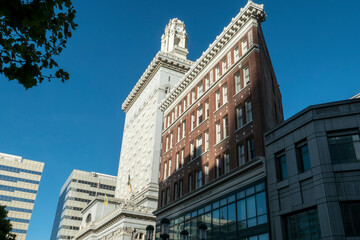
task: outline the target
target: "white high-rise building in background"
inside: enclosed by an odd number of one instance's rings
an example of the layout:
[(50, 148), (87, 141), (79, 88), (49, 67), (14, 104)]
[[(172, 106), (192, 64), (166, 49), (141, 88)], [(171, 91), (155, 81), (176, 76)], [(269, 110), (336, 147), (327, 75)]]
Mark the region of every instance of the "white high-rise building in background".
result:
[(10, 219), (12, 226), (12, 233), (16, 234), (16, 240), (25, 240), (35, 202), (36, 197), (40, 182), (41, 176), (43, 171), (44, 163), (25, 159), (21, 158), (23, 157), (8, 154), (0, 153), (0, 205), (6, 206), (6, 210), (8, 210), (8, 219)]
[(147, 224), (155, 225), (155, 217), (152, 213), (157, 208), (159, 165), (160, 161), (162, 122), (163, 114), (159, 107), (165, 97), (174, 87), (178, 85), (181, 79), (190, 68), (193, 63), (187, 59), (187, 36), (184, 23), (177, 19), (172, 19), (166, 27), (165, 32), (161, 38), (161, 48), (136, 84), (123, 104), (122, 108), (126, 114), (117, 182), (116, 187), (115, 199), (110, 199), (105, 211), (99, 211), (104, 201), (99, 198), (89, 204), (83, 212), (83, 220), (80, 231), (76, 234), (75, 239), (114, 239), (118, 240), (141, 239), (145, 237), (145, 231)]
[(51, 237), (51, 240), (68, 239), (72, 239), (75, 234), (79, 229), (82, 219), (81, 211), (93, 200), (97, 197), (104, 199), (106, 194), (107, 197), (114, 197), (116, 181), (116, 176), (112, 176), (104, 174), (92, 172), (88, 172), (74, 169), (61, 189), (53, 226)]

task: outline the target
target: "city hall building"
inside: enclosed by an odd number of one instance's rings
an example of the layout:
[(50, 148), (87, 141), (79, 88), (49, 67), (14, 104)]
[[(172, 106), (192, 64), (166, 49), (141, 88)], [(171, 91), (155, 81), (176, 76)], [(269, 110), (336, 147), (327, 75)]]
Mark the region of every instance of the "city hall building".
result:
[(43, 170), (44, 163), (36, 161), (24, 159), (22, 157), (8, 154), (0, 153), (0, 205), (5, 206), (8, 213), (8, 218), (12, 225), (12, 233), (16, 235), (16, 240), (25, 240), (29, 226), (31, 217), (33, 210)]
[(159, 226), (162, 219), (166, 218), (170, 220), (170, 239), (180, 239), (180, 232), (185, 229), (189, 232), (189, 239), (199, 239), (199, 226), (202, 222), (207, 225), (207, 239), (269, 239), (270, 228), (269, 223), (266, 180), (265, 151), (263, 134), (283, 121), (282, 99), (260, 24), (265, 21), (266, 15), (262, 5), (249, 1), (231, 21), (173, 89), (167, 95), (160, 107), (164, 114), (163, 122), (158, 207), (156, 211), (156, 238), (160, 239)]

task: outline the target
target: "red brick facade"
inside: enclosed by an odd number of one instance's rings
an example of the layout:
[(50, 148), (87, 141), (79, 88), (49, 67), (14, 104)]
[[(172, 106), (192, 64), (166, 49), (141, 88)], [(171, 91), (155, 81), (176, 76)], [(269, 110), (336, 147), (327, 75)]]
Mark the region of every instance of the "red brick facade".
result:
[[(219, 62), (210, 62), (212, 69), (197, 81), (193, 88), (183, 90), (188, 93), (184, 97), (173, 100), (177, 104), (171, 109), (166, 109), (164, 116), (164, 130), (162, 134), (162, 153), (160, 166), (159, 189), (159, 209), (163, 206), (186, 194), (190, 191), (189, 186), (189, 179), (192, 175), (192, 190), (198, 186), (196, 171), (201, 170), (201, 186), (228, 172), (245, 164), (256, 156), (265, 156), (263, 133), (283, 121), (281, 94), (278, 85), (269, 56), (260, 25), (252, 27), (242, 36), (238, 37), (238, 41), (228, 52), (223, 52)], [(201, 141), (202, 148), (201, 155), (196, 157), (196, 149)], [(182, 151), (184, 149), (184, 156), (183, 165), (181, 165)], [(242, 109), (242, 118), (240, 118), (238, 108)], [(240, 76), (240, 87), (235, 86)], [(242, 155), (242, 149), (244, 154), (244, 161), (238, 156)], [(216, 80), (217, 67), (220, 77)], [(202, 83), (201, 95), (197, 96)], [(247, 50), (244, 54), (242, 50), (246, 45)], [(193, 143), (194, 149), (193, 158), (191, 152)], [(208, 145), (205, 137), (208, 132)], [(239, 57), (235, 57), (238, 48)], [(180, 164), (177, 166), (177, 155)], [(205, 171), (208, 167), (208, 177)], [(196, 120), (193, 128), (193, 120)], [(183, 129), (185, 121), (185, 132)], [(229, 161), (226, 160), (229, 155)]]

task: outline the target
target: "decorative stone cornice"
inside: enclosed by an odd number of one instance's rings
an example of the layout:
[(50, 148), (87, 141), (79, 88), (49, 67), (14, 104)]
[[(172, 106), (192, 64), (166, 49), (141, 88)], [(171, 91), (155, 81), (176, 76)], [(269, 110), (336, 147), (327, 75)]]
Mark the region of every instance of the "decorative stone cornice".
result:
[(183, 73), (186, 73), (190, 68), (193, 63), (192, 61), (178, 57), (173, 54), (159, 51), (153, 59), (150, 64), (136, 84), (122, 105), (122, 109), (127, 112), (140, 94), (150, 81), (154, 75), (161, 66)]
[(228, 26), (224, 28), (223, 32), (218, 36), (217, 36), (215, 40), (196, 62), (192, 65), (190, 69), (185, 75), (181, 81), (174, 87), (167, 98), (165, 98), (161, 104), (160, 109), (164, 112), (171, 104), (197, 76), (208, 64), (225, 46), (230, 40), (241, 28), (250, 18), (255, 18), (262, 23), (266, 18), (266, 14), (263, 8), (263, 4), (257, 4), (249, 0), (245, 7), (240, 9), (240, 11), (236, 17), (231, 19), (232, 20)]

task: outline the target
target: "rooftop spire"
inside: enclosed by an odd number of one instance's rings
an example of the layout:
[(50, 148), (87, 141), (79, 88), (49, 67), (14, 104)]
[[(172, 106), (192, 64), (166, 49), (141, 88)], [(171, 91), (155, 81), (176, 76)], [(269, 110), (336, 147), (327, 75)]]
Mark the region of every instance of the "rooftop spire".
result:
[(186, 29), (184, 23), (176, 18), (174, 18), (170, 20), (168, 24), (165, 28), (165, 33), (162, 35), (161, 40), (161, 51), (167, 53), (171, 53), (181, 58), (187, 59), (187, 57), (186, 57), (188, 53), (187, 46), (188, 37), (186, 33)]

